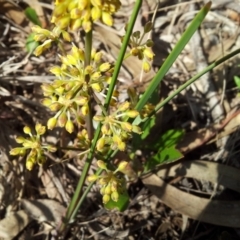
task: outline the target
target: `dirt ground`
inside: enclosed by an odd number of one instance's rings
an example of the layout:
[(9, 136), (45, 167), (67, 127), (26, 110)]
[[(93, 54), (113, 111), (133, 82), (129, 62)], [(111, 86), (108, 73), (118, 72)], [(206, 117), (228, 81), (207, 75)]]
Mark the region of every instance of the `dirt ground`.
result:
[[(35, 9), (44, 27), (50, 28), (49, 22), (53, 7), (52, 1), (24, 0), (20, 1), (0, 0), (0, 239), (127, 239), (131, 240), (202, 239), (220, 240), (240, 239), (240, 156), (239, 152), (240, 90), (234, 82), (234, 78), (240, 77), (240, 54), (236, 55), (202, 77), (167, 104), (159, 114), (157, 123), (148, 141), (153, 142), (159, 136), (169, 129), (184, 129), (186, 133), (177, 147), (184, 157), (177, 161), (159, 167), (155, 172), (128, 182), (128, 192), (130, 196), (129, 208), (123, 212), (104, 210), (98, 186), (94, 185), (75, 220), (70, 226), (65, 236), (57, 236), (57, 230), (81, 175), (84, 161), (79, 159), (77, 153), (66, 151), (59, 151), (47, 155), (48, 161), (43, 167), (37, 166), (31, 171), (26, 170), (24, 157), (10, 156), (9, 151), (18, 145), (15, 141), (15, 137), (24, 135), (22, 130), (25, 125), (33, 128), (38, 121), (45, 125), (52, 113), (41, 104), (42, 95), (41, 84), (50, 82), (55, 78), (48, 70), (59, 62), (56, 47), (37, 57), (26, 51), (26, 40), (31, 32), (32, 23), (25, 17), (24, 10), (29, 6)], [(199, 29), (178, 58), (165, 77), (158, 92), (160, 99), (164, 99), (186, 81), (210, 64), (240, 47), (240, 0), (214, 0), (210, 11)], [(155, 56), (151, 73), (141, 75), (141, 62), (135, 58), (128, 59), (124, 64), (119, 77), (120, 100), (126, 100), (126, 89), (132, 85), (139, 93), (143, 93), (154, 75), (169, 54), (196, 13), (208, 1), (198, 0), (193, 1), (173, 0), (143, 0), (142, 8), (136, 23), (135, 30), (142, 30), (144, 23), (153, 20), (153, 30), (149, 36), (153, 40)], [(134, 0), (122, 0), (122, 8), (114, 17), (114, 27), (110, 28), (98, 23), (93, 27), (94, 47), (105, 52), (108, 59), (114, 62), (118, 52), (125, 25), (131, 15), (134, 4)], [(74, 144), (74, 134), (70, 135), (61, 129), (57, 128), (52, 131), (48, 131), (44, 141), (58, 145), (63, 143), (69, 146)], [(146, 161), (153, 153), (139, 149), (137, 155), (140, 162)], [(82, 46), (83, 33), (73, 33), (75, 44)], [(90, 173), (96, 171), (96, 166), (92, 166)], [(71, 43), (65, 49), (71, 48)]]

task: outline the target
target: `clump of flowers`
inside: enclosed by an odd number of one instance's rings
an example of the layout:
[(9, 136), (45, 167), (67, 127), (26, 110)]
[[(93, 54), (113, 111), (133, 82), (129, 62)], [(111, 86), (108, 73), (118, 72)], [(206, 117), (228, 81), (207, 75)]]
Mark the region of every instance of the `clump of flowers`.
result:
[(149, 72), (151, 70), (151, 66), (150, 62), (153, 60), (154, 54), (151, 49), (152, 45), (153, 47), (153, 42), (151, 39), (147, 39), (144, 43), (143, 40), (144, 36), (149, 32), (150, 32), (152, 28), (152, 24), (153, 23), (149, 22), (144, 26), (144, 31), (141, 35), (140, 31), (137, 31), (132, 34), (131, 38), (130, 43), (129, 43), (131, 47), (130, 53), (132, 56), (136, 56), (139, 58), (138, 59), (142, 60), (142, 67), (145, 73)]
[(46, 131), (46, 127), (41, 125), (41, 124), (37, 123), (35, 127), (36, 135), (33, 135), (30, 128), (26, 125), (23, 130), (25, 134), (29, 134), (29, 138), (19, 137), (16, 138), (17, 143), (24, 145), (21, 147), (14, 148), (10, 151), (10, 155), (19, 155), (23, 156), (27, 154), (26, 164), (26, 168), (31, 171), (33, 167), (36, 163), (40, 165), (44, 164), (46, 162), (46, 158), (44, 155), (44, 150), (51, 151), (49, 152), (54, 152), (57, 150), (54, 146), (46, 144), (42, 144), (41, 137), (45, 132)]
[(64, 40), (69, 42), (71, 41), (71, 37), (69, 33), (66, 31), (56, 26), (57, 27), (54, 27), (52, 31), (50, 31), (46, 29), (44, 29), (37, 25), (32, 26), (32, 30), (34, 34), (34, 40), (38, 42), (42, 42), (43, 40), (43, 44), (40, 45), (35, 49), (34, 54), (37, 56), (41, 55), (46, 49), (49, 49), (52, 45), (52, 43), (58, 43), (60, 38), (60, 36), (62, 36)]
[(138, 111), (130, 109), (130, 103), (128, 102), (124, 102), (117, 106), (117, 110), (108, 116), (96, 115), (93, 119), (102, 123), (101, 131), (102, 135), (99, 139), (96, 147), (98, 151), (103, 151), (106, 144), (107, 145), (113, 150), (117, 149), (121, 151), (124, 151), (126, 147), (126, 142), (131, 136), (132, 132), (140, 134), (141, 130), (139, 126), (135, 125), (133, 125), (127, 121), (129, 117), (130, 118), (134, 118), (138, 116), (139, 115)]
[(121, 2), (118, 0), (60, 0), (55, 0), (55, 7), (51, 21), (51, 22), (55, 24), (62, 29), (66, 29), (68, 26), (72, 30), (76, 30), (82, 27), (88, 33), (92, 28), (92, 22), (100, 20), (105, 24), (112, 27), (113, 21), (112, 14), (118, 11), (121, 6)]
[(61, 127), (65, 127), (68, 132), (72, 133), (74, 129), (74, 125), (71, 119), (72, 115), (80, 125), (84, 125), (84, 118), (80, 116), (85, 116), (89, 113), (88, 102), (93, 92), (101, 92), (109, 81), (111, 75), (112, 67), (110, 63), (102, 61), (102, 53), (100, 52), (92, 51), (91, 60), (92, 58), (91, 64), (85, 67), (84, 56), (84, 51), (73, 45), (71, 53), (66, 56), (60, 56), (61, 66), (54, 66), (49, 71), (56, 75), (57, 79), (50, 84), (42, 84), (43, 93), (45, 97), (42, 102), (42, 103), (52, 111), (56, 112), (55, 116), (47, 122), (48, 129), (53, 129), (57, 123)]
[(102, 199), (104, 204), (108, 203), (110, 199), (111, 199), (116, 202), (118, 201), (119, 197), (122, 193), (126, 191), (126, 181), (122, 174), (128, 164), (128, 162), (124, 161), (120, 162), (117, 169), (114, 171), (108, 169), (106, 164), (103, 160), (98, 160), (97, 163), (98, 167), (104, 170), (105, 170), (103, 174), (99, 176), (95, 175), (92, 175), (88, 177), (88, 181), (92, 182), (97, 181), (98, 183), (101, 187), (100, 193), (101, 193), (103, 197)]

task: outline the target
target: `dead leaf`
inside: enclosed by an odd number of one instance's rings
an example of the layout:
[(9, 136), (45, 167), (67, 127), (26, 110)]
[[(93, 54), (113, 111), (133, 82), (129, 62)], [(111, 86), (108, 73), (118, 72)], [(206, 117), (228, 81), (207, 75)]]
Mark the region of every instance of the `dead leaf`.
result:
[(45, 221), (49, 222), (53, 225), (56, 226), (60, 221), (66, 210), (60, 203), (54, 200), (45, 199), (33, 200), (28, 200), (24, 199), (20, 202), (22, 202), (23, 207), (29, 215), (30, 216), (34, 219), (40, 222), (44, 222)]
[(184, 154), (189, 152), (206, 143), (214, 137), (216, 137), (216, 139), (220, 139), (220, 138), (225, 136), (228, 135), (236, 130), (239, 125), (240, 119), (240, 112), (239, 110), (232, 113), (224, 120), (222, 124), (216, 124), (207, 128), (203, 128), (196, 131), (187, 133), (182, 140), (178, 143), (177, 148), (179, 150)]
[(240, 173), (239, 169), (225, 165), (214, 162), (205, 161), (199, 160), (194, 160), (192, 161), (185, 161), (181, 163), (176, 164), (176, 163), (166, 166), (166, 165), (157, 171), (157, 176), (166, 178), (170, 176), (175, 178), (180, 177), (185, 177), (208, 181), (213, 183), (217, 183), (235, 191), (240, 192)]
[(8, 239), (12, 239), (13, 238), (21, 232), (32, 220), (27, 213), (23, 210), (16, 212), (7, 216), (7, 217), (0, 221), (0, 237), (6, 240)]
[[(158, 197), (161, 201), (174, 210), (191, 218), (197, 220), (213, 224), (230, 227), (240, 227), (240, 201), (226, 201), (214, 200), (198, 197), (188, 193), (181, 191), (167, 183), (156, 175), (154, 174), (150, 174), (142, 177), (143, 183), (148, 187), (150, 191)], [(207, 167), (201, 168), (201, 167), (196, 168), (197, 172), (186, 171), (192, 167), (182, 168), (183, 173), (185, 170), (184, 176), (190, 177), (191, 174), (198, 173), (200, 179), (202, 175), (207, 178), (207, 180), (211, 179), (216, 178), (221, 180), (220, 184), (223, 184), (223, 182), (232, 188), (240, 190), (238, 185), (240, 173), (239, 170), (221, 164), (215, 163), (215, 172), (210, 171), (206, 174), (203, 173), (211, 166), (209, 164)], [(181, 167), (179, 175), (177, 169), (167, 169), (165, 173), (161, 172), (165, 177), (170, 176), (174, 173), (174, 176), (181, 175)], [(202, 164), (202, 167), (204, 166), (203, 164), (208, 164), (208, 162), (200, 161), (196, 161)], [(233, 188), (231, 184), (235, 181), (235, 185)], [(233, 174), (231, 174), (234, 170), (238, 171)], [(238, 179), (236, 183), (236, 178)], [(229, 179), (231, 182), (230, 184)]]
[(42, 176), (41, 174), (41, 179), (45, 190), (47, 195), (50, 199), (56, 199), (60, 201), (62, 201), (62, 199), (57, 188), (56, 187), (53, 180), (52, 181), (52, 177), (49, 176), (50, 169), (49, 171), (43, 171)]
[(6, 17), (7, 17), (15, 22), (16, 24), (21, 25), (26, 18), (26, 17), (24, 13), (21, 8), (20, 8), (15, 4), (14, 4), (9, 1), (4, 0), (0, 0), (0, 14), (6, 15)]

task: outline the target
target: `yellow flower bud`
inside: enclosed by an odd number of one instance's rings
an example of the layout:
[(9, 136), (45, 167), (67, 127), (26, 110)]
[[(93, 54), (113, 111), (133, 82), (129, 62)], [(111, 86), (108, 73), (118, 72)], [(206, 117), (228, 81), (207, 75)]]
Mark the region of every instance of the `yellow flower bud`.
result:
[(107, 167), (105, 162), (101, 160), (98, 160), (97, 163), (98, 167), (102, 169), (107, 170)]
[(51, 32), (49, 30), (39, 27), (41, 26), (35, 25), (32, 27), (32, 30), (34, 33), (41, 34), (47, 37), (51, 35)]
[(70, 13), (70, 18), (72, 19), (76, 19), (80, 18), (82, 13), (78, 8), (75, 8), (71, 10)]
[(149, 62), (145, 61), (143, 61), (142, 66), (144, 72), (147, 73), (151, 70), (151, 66)]
[(64, 112), (59, 116), (58, 121), (58, 123), (60, 127), (64, 127), (67, 121), (67, 116), (65, 112)]
[(87, 177), (87, 181), (92, 182), (96, 181), (99, 177), (97, 175), (93, 174), (94, 175), (91, 175)]
[(35, 163), (36, 162), (34, 162), (30, 159), (29, 158), (26, 162), (26, 168), (30, 171), (31, 171)]
[(80, 0), (76, 1), (78, 2), (78, 7), (81, 11), (82, 10), (86, 8), (89, 1), (90, 0)]
[(89, 32), (92, 28), (92, 24), (91, 21), (83, 21), (82, 26), (85, 31), (85, 32)]
[(57, 150), (58, 149), (54, 146), (50, 145), (49, 144), (47, 148), (48, 150), (48, 151), (52, 152), (56, 152)]
[(49, 119), (48, 118), (47, 127), (47, 128), (51, 130), (56, 127), (57, 121), (58, 120), (54, 117)]
[(81, 110), (83, 115), (86, 116), (89, 112), (89, 108), (87, 104), (86, 104), (82, 106)]
[(105, 194), (110, 195), (111, 193), (111, 185), (109, 184), (105, 187), (104, 192)]
[(101, 72), (97, 71), (98, 72), (94, 72), (91, 76), (91, 79), (94, 80), (96, 80), (100, 78), (101, 76)]
[(57, 19), (56, 24), (60, 29), (66, 29), (70, 23), (70, 19), (71, 20), (69, 15), (66, 15)]
[(105, 72), (109, 70), (111, 66), (110, 63), (106, 62), (107, 63), (104, 63), (99, 66), (99, 70), (102, 72)]
[(150, 61), (152, 61), (155, 54), (154, 54), (150, 48), (145, 48), (143, 52), (144, 56)]
[(132, 48), (130, 51), (131, 55), (136, 56), (138, 56), (139, 53), (139, 49), (135, 47), (136, 48)]
[(113, 191), (115, 192), (112, 192), (111, 197), (111, 199), (115, 202), (117, 202), (119, 198), (119, 195), (117, 191)]
[(44, 96), (49, 96), (53, 94), (54, 92), (54, 88), (49, 84), (42, 84), (41, 87), (44, 93)]
[(101, 152), (103, 149), (105, 145), (105, 139), (104, 138), (100, 138), (97, 142), (96, 149)]
[(20, 144), (24, 142), (25, 140), (25, 138), (21, 136), (19, 136), (15, 139), (16, 141), (16, 142)]
[(41, 100), (41, 102), (44, 106), (48, 107), (50, 107), (48, 106), (52, 104), (52, 100), (48, 98), (45, 98)]
[(42, 54), (43, 50), (43, 46), (41, 45), (37, 47), (34, 52), (35, 56), (38, 56)]
[(117, 135), (115, 135), (117, 134), (113, 135), (112, 139), (116, 144), (120, 144), (122, 142), (121, 138)]
[(130, 103), (126, 101), (126, 102), (121, 103), (118, 107), (118, 110), (124, 112), (129, 109), (130, 105)]
[(65, 128), (67, 131), (67, 132), (72, 133), (74, 130), (74, 126), (72, 121), (70, 120), (69, 119), (66, 123)]
[(41, 125), (40, 123), (37, 123), (35, 127), (35, 128), (37, 135), (43, 135), (46, 131), (46, 127)]
[(31, 130), (30, 127), (26, 126), (23, 128), (23, 132), (26, 134), (30, 135), (31, 134)]
[(14, 148), (10, 150), (10, 155), (11, 155), (15, 156), (20, 154), (22, 148), (18, 147), (20, 148)]
[(74, 98), (74, 103), (75, 101), (77, 105), (83, 105), (87, 103), (88, 99), (87, 97), (79, 96)]
[(58, 102), (55, 102), (53, 103), (49, 106), (48, 106), (50, 110), (55, 112), (56, 111), (60, 110), (62, 108), (62, 104)]
[(78, 48), (74, 45), (74, 47), (73, 45), (71, 52), (72, 50), (72, 55), (73, 55), (75, 59), (83, 61), (84, 59), (84, 51), (83, 50)]
[(128, 122), (123, 122), (122, 121), (121, 126), (123, 129), (124, 130), (130, 132), (132, 131), (132, 125)]
[(82, 25), (82, 19), (80, 18), (76, 19), (74, 19), (72, 20), (70, 25), (70, 29), (74, 31), (75, 30), (79, 29)]
[(107, 12), (102, 12), (102, 19), (103, 23), (104, 23), (109, 26), (112, 26), (113, 24), (113, 19), (111, 15)]
[(72, 39), (69, 33), (68, 32), (63, 30), (62, 32), (62, 36), (64, 40), (69, 42), (73, 40)]
[(142, 132), (140, 127), (136, 125), (131, 126), (133, 127), (132, 130), (134, 133), (141, 134)]
[(111, 180), (111, 190), (112, 192), (117, 191), (118, 187), (118, 183), (117, 180), (113, 180), (112, 182)]
[(107, 204), (108, 203), (110, 199), (110, 195), (106, 194), (104, 194), (102, 200), (104, 204)]
[(95, 115), (93, 118), (94, 120), (99, 122), (104, 120), (104, 116), (100, 115)]
[(93, 83), (95, 84), (91, 84), (92, 89), (99, 93), (100, 92), (103, 90), (103, 85), (99, 83)]
[(108, 123), (106, 123), (102, 125), (101, 130), (103, 134), (107, 135), (111, 135), (112, 132)]
[(128, 162), (126, 161), (121, 161), (118, 166), (117, 171), (121, 171), (120, 172), (125, 170), (128, 164)]
[(91, 16), (93, 20), (94, 21), (99, 20), (101, 16), (101, 12), (100, 8), (96, 7), (93, 7), (91, 10)]
[(60, 5), (56, 5), (53, 12), (53, 16), (58, 17), (65, 13), (66, 11), (67, 5), (65, 4), (58, 4)]
[(131, 118), (134, 118), (138, 116), (139, 114), (139, 112), (135, 110), (130, 110), (126, 112), (126, 115)]
[(69, 54), (67, 56), (67, 61), (69, 65), (77, 65), (78, 61), (78, 59), (74, 58), (75, 57)]
[(126, 143), (124, 142), (120, 142), (117, 146), (120, 151), (125, 151), (126, 147)]
[(92, 57), (94, 61), (94, 62), (99, 63), (101, 61), (103, 53), (101, 52), (96, 52), (96, 51), (94, 48), (92, 51)]

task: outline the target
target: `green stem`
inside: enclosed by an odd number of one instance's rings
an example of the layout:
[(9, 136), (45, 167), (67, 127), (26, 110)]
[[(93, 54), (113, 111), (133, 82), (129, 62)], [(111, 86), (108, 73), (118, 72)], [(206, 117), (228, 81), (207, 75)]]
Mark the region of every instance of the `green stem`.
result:
[[(67, 210), (65, 220), (60, 227), (59, 232), (63, 232), (65, 229), (67, 224), (75, 218), (78, 211), (87, 193), (85, 192), (83, 197), (81, 197), (81, 194), (83, 186), (94, 156), (95, 149), (101, 130), (101, 123), (99, 123), (98, 127), (94, 135), (89, 153), (80, 178), (76, 189), (70, 204)], [(112, 79), (105, 102), (104, 107), (107, 112), (110, 102), (113, 92), (122, 63), (127, 47), (131, 34), (132, 30), (138, 14), (142, 1), (143, 0), (138, 0), (135, 5), (130, 22), (129, 23), (126, 35), (124, 39), (123, 44), (120, 50), (114, 71)], [(92, 33), (86, 34), (86, 47), (89, 46), (89, 49), (86, 48), (86, 52), (90, 50), (91, 39), (88, 39)]]
[(107, 95), (104, 106), (106, 110), (107, 111), (109, 107), (112, 96), (117, 80), (122, 63), (124, 59), (125, 53), (127, 49), (128, 44), (131, 36), (138, 13), (142, 3), (142, 0), (137, 0), (134, 7), (131, 18), (127, 27), (127, 31), (125, 36), (116, 62), (113, 74), (112, 79)]
[[(221, 64), (227, 60), (240, 53), (240, 48), (225, 56), (211, 64), (200, 72), (185, 83), (179, 87), (176, 91), (169, 96), (156, 106), (154, 111), (148, 116), (148, 118), (154, 115), (158, 111), (167, 103), (190, 85), (202, 76), (213, 69)], [(143, 121), (146, 120), (145, 118)]]
[[(91, 61), (92, 41), (92, 30), (90, 30), (87, 34), (86, 32), (85, 45), (85, 67), (89, 66)], [(88, 107), (89, 111), (86, 117), (86, 123), (88, 135), (89, 140), (92, 140), (93, 138), (94, 133), (93, 126), (92, 118), (93, 118), (91, 105), (92, 101), (91, 97), (88, 102)], [(88, 75), (86, 75), (86, 82), (89, 82), (90, 78), (90, 76)], [(91, 96), (91, 93), (89, 92), (89, 96)], [(88, 90), (91, 91), (90, 89)]]

